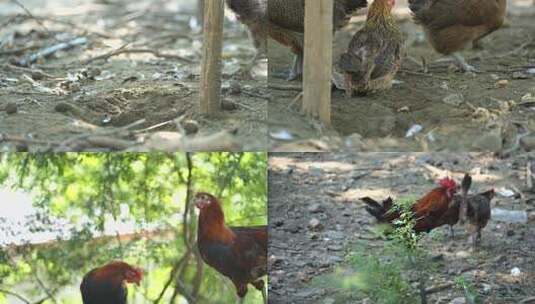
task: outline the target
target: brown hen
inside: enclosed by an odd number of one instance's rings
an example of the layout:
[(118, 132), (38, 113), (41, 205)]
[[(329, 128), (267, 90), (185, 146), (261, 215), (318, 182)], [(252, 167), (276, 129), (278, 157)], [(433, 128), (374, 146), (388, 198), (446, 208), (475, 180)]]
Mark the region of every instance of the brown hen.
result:
[(354, 91), (358, 94), (364, 94), (372, 91), (388, 89), (392, 86), (392, 80), (399, 69), (401, 64), (401, 50), (403, 41), (401, 32), (391, 12), (395, 4), (395, 0), (375, 0), (371, 5), (368, 12), (366, 23), (363, 28), (356, 33), (353, 37), (346, 52), (342, 55), (338, 63), (339, 70), (344, 74), (345, 82), (343, 86), (349, 98), (352, 96)]
[(465, 59), (458, 52), (473, 42), (477, 43), (479, 40), (500, 28), (504, 20), (506, 9), (506, 0), (409, 0), (409, 6), (414, 16), (414, 20), (424, 28), (428, 40), (434, 49), (438, 52), (445, 55), (453, 55), (460, 67), (465, 71), (478, 71), (474, 67), (466, 63)]

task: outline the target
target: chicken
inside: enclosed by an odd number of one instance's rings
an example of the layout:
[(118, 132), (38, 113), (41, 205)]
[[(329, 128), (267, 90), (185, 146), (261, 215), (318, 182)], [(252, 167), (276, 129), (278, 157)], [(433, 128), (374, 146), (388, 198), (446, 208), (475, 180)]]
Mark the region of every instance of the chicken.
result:
[(477, 46), (479, 40), (500, 28), (504, 21), (506, 9), (506, 0), (409, 0), (409, 5), (410, 9), (413, 13), (414, 20), (424, 28), (428, 40), (434, 49), (438, 52), (445, 55), (453, 55), (459, 65), (464, 71), (476, 73), (477, 69), (467, 63), (464, 59), (458, 52), (467, 46), (471, 43), (475, 43)]
[[(415, 222), (413, 229), (417, 232), (428, 232), (435, 228), (448, 223), (445, 216), (448, 212), (457, 188), (456, 182), (452, 179), (448, 178), (444, 178), (439, 181), (439, 187), (435, 188), (428, 193), (413, 204), (411, 208)], [(400, 217), (400, 211), (392, 209), (393, 203), (391, 198), (384, 200), (382, 205), (368, 197), (360, 199), (366, 204), (366, 210), (380, 222), (387, 222), (392, 223)]]
[(450, 238), (454, 239), (454, 233), (453, 226), (458, 223), (460, 216), (461, 211), (461, 207), (466, 200), (469, 189), (471, 185), (471, 179), (470, 175), (466, 174), (465, 175), (461, 183), (461, 195), (455, 195), (447, 211), (444, 215), (442, 220), (444, 223), (449, 225)]
[[(461, 222), (463, 224), (465, 215), (468, 220), (468, 230), (471, 235), (473, 249), (476, 250), (481, 240), (481, 231), (487, 224), (491, 216), (491, 210), (490, 203), (495, 194), (494, 190), (493, 189), (474, 195), (468, 195), (461, 200), (460, 214)], [(468, 175), (464, 175), (469, 189), (471, 182), (471, 177)]]
[(336, 67), (344, 74), (344, 87), (348, 96), (351, 97), (355, 91), (358, 94), (365, 94), (372, 91), (388, 89), (392, 86), (392, 80), (399, 69), (401, 65), (401, 51), (403, 40), (402, 35), (391, 11), (395, 4), (395, 0), (375, 0), (370, 6), (364, 27), (357, 32), (353, 37), (346, 52), (342, 55)]
[(133, 267), (126, 263), (121, 261), (113, 261), (101, 267), (93, 269), (85, 275), (80, 286), (82, 296), (83, 304), (127, 304), (127, 289), (124, 283), (134, 283), (138, 285), (143, 276), (143, 272), (141, 269)]
[(232, 281), (236, 288), (241, 304), (247, 292), (249, 283), (261, 292), (265, 303), (267, 303), (267, 297), (262, 277), (267, 275), (267, 226), (247, 227), (230, 227), (225, 224), (224, 214), (218, 199), (210, 194), (201, 192), (195, 195), (195, 204), (200, 211), (198, 233), (198, 248), (202, 258), (207, 264)]
[[(289, 47), (295, 55), (294, 62), (289, 74), (288, 80), (292, 80), (300, 78), (303, 71), (304, 19), (304, 0), (227, 0), (228, 7), (237, 14), (241, 22), (248, 26), (255, 42), (255, 46), (260, 49), (260, 53), (265, 53), (266, 49), (268, 36), (285, 46)], [(367, 0), (334, 0), (333, 22), (334, 30), (338, 30), (346, 25), (349, 21), (351, 15), (359, 9), (367, 6)]]
[(248, 27), (256, 52), (256, 53), (248, 69), (250, 71), (256, 62), (267, 54), (267, 0), (226, 0), (227, 5), (236, 15), (238, 20)]

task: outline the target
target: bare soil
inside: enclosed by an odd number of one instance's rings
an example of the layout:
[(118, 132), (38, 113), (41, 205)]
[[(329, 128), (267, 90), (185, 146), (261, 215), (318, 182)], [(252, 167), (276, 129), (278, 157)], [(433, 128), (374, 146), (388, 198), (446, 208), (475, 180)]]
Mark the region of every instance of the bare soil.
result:
[[(146, 121), (133, 129), (151, 129), (141, 133), (148, 135), (157, 131), (177, 131), (177, 125), (172, 121), (181, 116), (183, 121), (193, 118), (199, 125), (199, 137), (230, 129), (237, 129), (236, 139), (244, 150), (266, 150), (267, 119), (266, 78), (267, 63), (255, 67), (253, 78), (243, 77), (237, 72), (256, 54), (245, 29), (231, 14), (225, 24), (223, 98), (232, 103), (230, 108), (213, 118), (199, 114), (199, 83), (202, 37), (195, 23), (195, 1), (65, 1), (52, 1), (22, 1), (30, 14), (12, 2), (0, 3), (0, 133), (27, 138), (30, 142), (30, 150), (43, 149), (48, 141), (62, 142), (72, 137), (124, 127), (141, 119)], [(21, 66), (18, 62), (42, 49), (79, 37), (87, 38), (87, 42), (40, 59), (30, 66)], [(125, 53), (98, 59), (99, 55), (107, 55), (118, 49), (130, 50)], [(0, 143), (2, 149), (14, 149), (12, 143)], [(129, 52), (134, 49), (147, 50), (151, 52)]]
[[(374, 230), (376, 222), (365, 210), (360, 197), (368, 196), (379, 199), (391, 196), (395, 198), (421, 196), (433, 188), (437, 179), (450, 173), (458, 182), (465, 172), (471, 172), (474, 180), (471, 191), (477, 192), (495, 188), (514, 189), (515, 195), (511, 197), (498, 196), (492, 200), (492, 207), (519, 211), (524, 210), (533, 216), (535, 209), (535, 193), (526, 191), (526, 156), (500, 160), (490, 154), (400, 153), (362, 153), (355, 155), (340, 153), (278, 153), (270, 155), (269, 190), (269, 216), (270, 242), (269, 247), (270, 303), (372, 303), (358, 291), (333, 288), (326, 274), (335, 274), (337, 269), (347, 269), (347, 259), (357, 246), (368, 248), (370, 254), (382, 248), (387, 241), (378, 237)], [(458, 225), (454, 226), (455, 238), (450, 240), (447, 227), (437, 229), (426, 235), (420, 243), (429, 254), (440, 259), (438, 268), (428, 283), (427, 287), (438, 286), (453, 282), (461, 273), (473, 281), (477, 291), (486, 303), (518, 303), (535, 295), (535, 268), (533, 264), (535, 245), (535, 226), (531, 217), (531, 222), (511, 224), (492, 219), (482, 233), (482, 242), (480, 250), (473, 253), (465, 227)], [(462, 291), (454, 286), (430, 295), (429, 303), (449, 303), (453, 299), (464, 296)], [(522, 274), (518, 277), (511, 276), (511, 270), (517, 266)], [(313, 229), (310, 225), (313, 220), (319, 221), (319, 227)]]
[[(522, 103), (522, 97), (530, 93), (535, 96), (535, 74), (528, 74), (527, 70), (535, 67), (534, 16), (535, 8), (525, 1), (510, 1), (508, 18), (504, 27), (484, 39), (482, 50), (467, 50), (462, 53), (468, 61), (482, 72), (477, 74), (464, 74), (426, 43), (422, 29), (411, 20), (405, 1), (398, 1), (396, 13), (400, 27), (405, 37), (405, 56), (401, 70), (396, 77), (397, 82), (391, 90), (347, 99), (343, 91), (334, 90), (332, 104), (332, 127), (328, 128), (300, 114), (300, 102), (292, 102), (300, 90), (300, 81), (287, 82), (279, 76), (290, 66), (292, 55), (289, 50), (274, 42), (270, 44), (269, 55), (270, 86), (293, 86), (294, 90), (273, 89), (269, 111), (271, 146), (278, 151), (315, 150), (388, 151), (501, 151), (514, 147), (521, 135), (535, 132), (535, 109), (532, 103)], [(334, 61), (345, 51), (353, 34), (362, 26), (365, 16), (354, 17), (350, 25), (335, 34)], [(405, 138), (407, 131), (414, 125), (422, 125), (423, 131), (411, 138)], [(292, 135), (293, 144), (282, 141), (277, 135), (283, 130)], [(463, 97), (452, 104), (443, 100), (457, 94)], [(421, 58), (425, 59), (428, 71), (424, 73)], [(317, 140), (324, 142), (324, 146), (312, 143)]]

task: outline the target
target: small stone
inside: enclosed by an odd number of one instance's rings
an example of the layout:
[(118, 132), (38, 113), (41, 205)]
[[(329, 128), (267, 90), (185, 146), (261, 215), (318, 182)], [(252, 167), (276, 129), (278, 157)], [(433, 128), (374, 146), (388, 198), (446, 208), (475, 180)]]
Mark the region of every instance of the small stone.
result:
[(331, 298), (326, 298), (323, 300), (323, 304), (334, 304), (336, 302), (335, 299)]
[(319, 213), (324, 211), (324, 210), (322, 205), (318, 203), (313, 203), (315, 204), (310, 205), (308, 209), (309, 212), (314, 213)]
[(187, 135), (196, 134), (199, 130), (199, 125), (197, 121), (193, 120), (185, 120), (182, 125)]
[(492, 290), (492, 286), (491, 285), (486, 283), (482, 283), (483, 291), (484, 293), (488, 293)]
[(18, 105), (12, 101), (5, 106), (5, 112), (10, 115), (18, 112)]
[(535, 151), (535, 135), (533, 136), (527, 136), (523, 137), (520, 141), (520, 144), (523, 149), (528, 152)]
[(520, 269), (521, 268), (515, 267), (511, 269), (511, 275), (516, 277), (521, 275), (522, 273)]
[(508, 80), (504, 79), (497, 81), (495, 85), (496, 88), (504, 88), (508, 86), (509, 82)]
[(406, 113), (410, 112), (410, 108), (407, 106), (405, 106), (400, 108), (396, 111), (399, 113)]
[(320, 221), (316, 218), (314, 218), (309, 221), (309, 228), (312, 230), (317, 231), (322, 229), (323, 227), (323, 226)]
[(241, 87), (239, 83), (240, 82), (234, 81), (230, 82), (229, 93), (233, 95), (237, 95), (241, 93)]
[(444, 103), (452, 105), (457, 106), (461, 105), (464, 101), (464, 97), (463, 95), (459, 93), (460, 94), (453, 94), (449, 95), (443, 99), (443, 101)]
[(464, 304), (466, 303), (466, 299), (463, 297), (458, 297), (456, 298), (454, 298), (451, 302), (450, 300), (449, 304)]
[(457, 252), (456, 253), (455, 255), (460, 258), (466, 258), (470, 256), (470, 253), (467, 251), (462, 250)]
[(238, 105), (233, 101), (228, 99), (223, 99), (221, 102), (221, 108), (224, 110), (229, 111), (233, 111), (238, 109)]

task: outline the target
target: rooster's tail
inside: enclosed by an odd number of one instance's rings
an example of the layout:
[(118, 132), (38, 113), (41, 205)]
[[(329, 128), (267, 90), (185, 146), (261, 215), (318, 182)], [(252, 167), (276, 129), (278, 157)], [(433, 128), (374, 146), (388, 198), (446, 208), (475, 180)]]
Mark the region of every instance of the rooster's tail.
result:
[(386, 221), (385, 216), (385, 215), (392, 206), (392, 200), (390, 197), (383, 201), (382, 205), (380, 204), (376, 201), (369, 197), (364, 197), (360, 199), (366, 204), (365, 208), (367, 212), (376, 218), (379, 222), (383, 222)]

